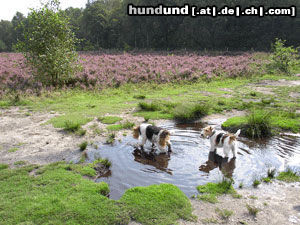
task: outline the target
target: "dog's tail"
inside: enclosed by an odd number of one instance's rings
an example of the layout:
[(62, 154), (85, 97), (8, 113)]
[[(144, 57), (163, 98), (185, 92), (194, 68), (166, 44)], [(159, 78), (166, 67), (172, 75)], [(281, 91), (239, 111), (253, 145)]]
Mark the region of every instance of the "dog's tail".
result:
[(136, 139), (138, 139), (140, 135), (140, 126), (136, 126), (138, 127), (134, 127), (133, 130), (133, 137)]
[(241, 130), (240, 129), (233, 135), (236, 137), (238, 137), (240, 134)]

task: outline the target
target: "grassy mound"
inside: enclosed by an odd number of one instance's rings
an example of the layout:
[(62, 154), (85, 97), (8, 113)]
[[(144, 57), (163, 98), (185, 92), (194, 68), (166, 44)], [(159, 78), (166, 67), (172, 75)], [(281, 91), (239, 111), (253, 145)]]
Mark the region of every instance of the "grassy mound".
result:
[[(189, 199), (175, 186), (170, 184), (152, 185), (148, 187), (138, 187), (127, 190), (121, 199), (117, 201), (111, 200), (105, 196), (109, 191), (107, 183), (96, 183), (88, 179), (84, 179), (82, 176), (86, 170), (92, 171), (93, 165), (68, 164), (59, 162), (40, 167), (31, 165), (18, 168), (19, 169), (10, 169), (6, 166), (2, 166), (0, 172), (0, 224), (104, 224), (128, 224), (131, 218), (144, 224), (174, 224), (178, 218), (188, 219), (192, 218), (192, 209)], [(100, 161), (107, 166), (110, 166), (107, 160)]]
[(178, 121), (183, 122), (193, 121), (199, 119), (204, 116), (208, 114), (209, 110), (209, 105), (208, 105), (204, 103), (195, 103), (191, 104), (183, 104), (179, 105), (174, 109), (173, 114), (174, 119)]
[(130, 210), (132, 219), (143, 224), (174, 224), (177, 219), (183, 218), (188, 220), (193, 218), (192, 213), (192, 208), (189, 199), (184, 195), (180, 189), (173, 185), (169, 184), (161, 184), (159, 185), (153, 185), (146, 187), (137, 187), (127, 190), (120, 200), (122, 202), (126, 204)]

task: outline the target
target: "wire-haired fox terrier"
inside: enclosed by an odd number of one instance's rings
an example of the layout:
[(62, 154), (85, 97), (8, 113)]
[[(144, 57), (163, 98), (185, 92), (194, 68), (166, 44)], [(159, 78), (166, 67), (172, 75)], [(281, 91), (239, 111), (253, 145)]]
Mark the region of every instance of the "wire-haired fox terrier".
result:
[(240, 129), (234, 134), (225, 133), (221, 131), (217, 131), (211, 126), (206, 126), (201, 133), (202, 138), (203, 137), (206, 137), (210, 139), (210, 145), (211, 143), (210, 151), (216, 151), (216, 150), (219, 146), (220, 148), (223, 147), (223, 150), (225, 157), (228, 157), (230, 150), (232, 151), (234, 159), (235, 157), (236, 159), (237, 151), (236, 140), (240, 133)]
[(166, 153), (166, 146), (168, 146), (168, 152), (171, 152), (170, 133), (168, 130), (149, 124), (144, 123), (139, 126), (135, 127), (133, 130), (133, 138), (138, 139), (140, 135), (142, 138), (141, 146), (143, 149), (143, 147), (147, 140), (148, 140), (152, 143), (152, 147), (156, 146), (154, 145), (156, 144), (161, 154), (162, 153)]

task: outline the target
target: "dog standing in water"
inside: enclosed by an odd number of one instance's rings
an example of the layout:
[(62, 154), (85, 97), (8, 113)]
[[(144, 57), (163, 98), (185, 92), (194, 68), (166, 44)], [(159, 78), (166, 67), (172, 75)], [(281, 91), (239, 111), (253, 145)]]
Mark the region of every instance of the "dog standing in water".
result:
[(224, 156), (228, 158), (229, 152), (232, 151), (234, 159), (235, 158), (236, 158), (237, 153), (236, 140), (240, 133), (240, 129), (234, 134), (227, 134), (221, 131), (217, 131), (211, 126), (207, 126), (209, 127), (205, 127), (201, 133), (202, 138), (203, 137), (206, 137), (210, 139), (210, 143), (211, 145), (210, 150), (211, 152), (216, 151), (216, 148), (219, 147), (223, 147)]
[(171, 152), (170, 133), (168, 130), (149, 124), (141, 124), (141, 125), (134, 128), (133, 131), (133, 138), (138, 139), (141, 135), (142, 139), (141, 145), (142, 149), (148, 139), (152, 143), (152, 147), (157, 146), (161, 154), (162, 153), (166, 153), (166, 145), (168, 148), (168, 152)]

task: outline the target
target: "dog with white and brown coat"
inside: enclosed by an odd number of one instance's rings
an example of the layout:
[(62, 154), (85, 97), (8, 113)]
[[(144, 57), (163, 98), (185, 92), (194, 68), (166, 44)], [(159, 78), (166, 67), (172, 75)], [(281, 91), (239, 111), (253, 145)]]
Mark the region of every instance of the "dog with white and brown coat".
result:
[(156, 144), (160, 153), (166, 153), (166, 147), (168, 147), (168, 152), (171, 152), (170, 133), (169, 131), (165, 129), (160, 127), (154, 126), (150, 124), (148, 124), (144, 123), (139, 126), (135, 127), (133, 130), (133, 137), (136, 139), (142, 138), (140, 145), (143, 148), (147, 140), (151, 142), (153, 148)]
[(201, 133), (201, 136), (204, 137), (209, 138), (211, 146), (210, 149), (211, 152), (216, 151), (217, 148), (223, 148), (224, 155), (228, 158), (230, 151), (232, 151), (234, 159), (235, 157), (236, 159), (237, 151), (236, 140), (240, 133), (240, 130), (238, 130), (235, 134), (225, 133), (221, 131), (217, 131), (211, 126), (206, 126)]

